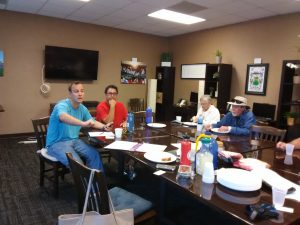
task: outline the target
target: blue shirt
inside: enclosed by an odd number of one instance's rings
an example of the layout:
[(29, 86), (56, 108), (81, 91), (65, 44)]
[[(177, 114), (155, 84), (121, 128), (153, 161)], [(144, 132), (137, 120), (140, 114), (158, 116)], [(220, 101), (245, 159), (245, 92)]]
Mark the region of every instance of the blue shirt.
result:
[(246, 110), (239, 116), (234, 117), (231, 112), (228, 112), (218, 123), (213, 125), (214, 128), (218, 128), (222, 126), (231, 126), (231, 129), (229, 133), (235, 135), (243, 135), (245, 136), (250, 135), (250, 127), (256, 123), (256, 120), (254, 114), (250, 111)]
[(71, 102), (69, 99), (65, 99), (60, 101), (56, 104), (50, 117), (49, 125), (47, 133), (46, 142), (46, 146), (48, 147), (55, 143), (62, 141), (66, 141), (78, 138), (81, 127), (81, 126), (70, 125), (65, 123), (60, 120), (60, 116), (62, 113), (66, 113), (82, 121), (86, 121), (92, 118), (88, 110), (84, 105), (80, 104), (79, 104), (78, 108), (74, 109)]

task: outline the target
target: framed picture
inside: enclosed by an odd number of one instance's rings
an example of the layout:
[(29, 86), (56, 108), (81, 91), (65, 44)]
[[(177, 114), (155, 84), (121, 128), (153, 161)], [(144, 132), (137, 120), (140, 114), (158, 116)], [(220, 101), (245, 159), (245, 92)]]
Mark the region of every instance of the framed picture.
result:
[(260, 95), (266, 95), (267, 80), (268, 70), (269, 64), (248, 64), (247, 67), (247, 71), (245, 89), (245, 94)]
[(182, 64), (181, 67), (181, 79), (205, 79), (206, 71), (206, 64)]
[(122, 61), (121, 64), (121, 83), (124, 84), (146, 84), (146, 66), (144, 63), (140, 62), (126, 61)]
[(4, 75), (4, 54), (2, 50), (0, 50), (0, 77)]

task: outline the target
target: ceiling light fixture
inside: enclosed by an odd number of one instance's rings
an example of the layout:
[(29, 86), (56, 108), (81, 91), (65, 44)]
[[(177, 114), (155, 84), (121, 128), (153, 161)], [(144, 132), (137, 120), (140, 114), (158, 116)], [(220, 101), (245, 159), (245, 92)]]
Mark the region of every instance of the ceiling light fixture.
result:
[(89, 2), (91, 0), (78, 0), (84, 2)]
[(196, 23), (205, 21), (205, 19), (199, 17), (191, 16), (189, 15), (176, 12), (170, 10), (162, 9), (163, 10), (159, 10), (150, 14), (148, 14), (148, 16), (161, 19), (179, 23), (186, 24), (188, 25)]

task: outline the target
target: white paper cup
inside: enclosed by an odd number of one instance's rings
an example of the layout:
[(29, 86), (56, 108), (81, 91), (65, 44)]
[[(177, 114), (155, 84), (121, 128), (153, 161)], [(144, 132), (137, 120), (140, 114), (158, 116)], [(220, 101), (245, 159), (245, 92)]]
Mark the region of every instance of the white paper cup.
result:
[(121, 128), (115, 128), (115, 137), (119, 139), (122, 138), (122, 133), (123, 129)]
[(285, 197), (287, 193), (287, 189), (282, 187), (272, 187), (272, 199), (273, 205), (276, 207), (274, 208), (283, 206), (285, 201)]
[(176, 120), (177, 122), (181, 122), (182, 118), (182, 116), (176, 116)]
[(291, 155), (285, 155), (284, 164), (289, 165), (293, 165), (293, 156)]
[(288, 155), (292, 155), (293, 154), (294, 146), (293, 144), (286, 144), (286, 154)]

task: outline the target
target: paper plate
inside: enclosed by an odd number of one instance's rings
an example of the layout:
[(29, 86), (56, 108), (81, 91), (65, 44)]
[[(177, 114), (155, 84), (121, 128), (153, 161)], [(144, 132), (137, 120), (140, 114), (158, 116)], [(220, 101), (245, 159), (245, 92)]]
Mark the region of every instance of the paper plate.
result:
[(219, 128), (212, 128), (211, 131), (217, 133), (222, 133), (225, 134), (230, 132), (228, 131), (219, 131)]
[(148, 123), (147, 126), (155, 128), (161, 128), (166, 127), (166, 124), (158, 123)]
[(181, 124), (188, 126), (194, 126), (192, 127), (197, 126), (197, 123), (191, 122), (190, 122), (184, 122)]
[(166, 152), (154, 152), (148, 151), (150, 152), (146, 152), (144, 155), (145, 158), (153, 162), (160, 163), (168, 163), (176, 161), (176, 156), (170, 153)]
[(262, 179), (254, 173), (245, 170), (233, 168), (223, 168), (217, 171), (217, 181), (222, 185), (228, 188), (239, 191), (255, 191), (260, 189), (262, 185)]

